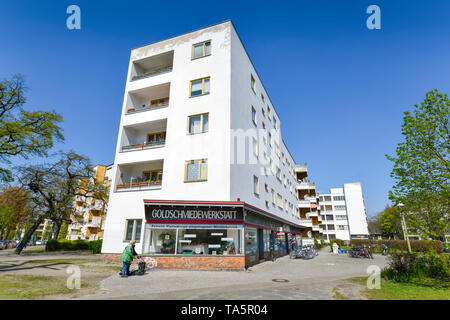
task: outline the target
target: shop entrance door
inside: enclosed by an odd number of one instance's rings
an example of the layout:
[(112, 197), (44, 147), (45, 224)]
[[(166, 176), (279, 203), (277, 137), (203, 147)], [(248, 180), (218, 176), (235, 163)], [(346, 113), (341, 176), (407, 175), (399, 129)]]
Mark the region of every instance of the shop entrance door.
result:
[(258, 243), (259, 261), (264, 261), (264, 242), (263, 229), (258, 229), (257, 234)]

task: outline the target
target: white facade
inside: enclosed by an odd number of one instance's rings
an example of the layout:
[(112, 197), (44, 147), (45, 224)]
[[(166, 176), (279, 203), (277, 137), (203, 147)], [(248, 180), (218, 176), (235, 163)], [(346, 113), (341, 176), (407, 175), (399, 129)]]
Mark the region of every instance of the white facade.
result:
[(353, 183), (345, 183), (343, 188), (331, 188), (329, 194), (320, 194), (320, 207), (322, 215), (322, 227), (324, 231), (324, 239), (328, 241), (333, 238), (349, 241), (353, 238), (366, 238), (369, 234), (366, 213), (361, 185), (358, 181)]
[[(133, 219), (142, 220), (141, 230), (138, 234), (136, 251), (141, 253), (145, 229), (145, 217), (144, 200), (217, 201), (241, 201), (274, 215), (297, 227), (299, 219), (295, 205), (298, 201), (295, 191), (294, 161), (281, 139), (280, 128), (281, 122), (231, 22), (219, 24), (132, 50), (129, 65), (116, 151), (102, 253), (120, 253), (127, 244), (124, 237), (127, 220)], [(186, 181), (187, 161), (205, 159), (206, 178), (196, 182)], [(208, 128), (203, 133), (189, 133), (189, 116), (208, 113)], [(191, 81), (209, 77), (209, 93), (191, 97)], [(193, 59), (193, 45), (204, 42), (210, 42), (210, 54)], [(163, 138), (158, 142), (149, 144), (149, 137), (158, 134)], [(269, 147), (269, 131), (272, 136), (273, 149)], [(252, 119), (252, 106), (256, 115), (256, 124)], [(253, 158), (253, 150), (258, 150), (258, 159)], [(253, 149), (253, 137), (258, 143), (258, 147)], [(268, 158), (272, 158), (273, 174)], [(272, 188), (275, 195), (275, 204), (272, 200)], [(255, 176), (259, 185), (255, 190)], [(252, 87), (252, 77), (254, 81), (254, 91)], [(203, 82), (203, 90), (208, 86)], [(280, 152), (275, 152), (278, 144)], [(270, 107), (270, 119), (267, 113)]]

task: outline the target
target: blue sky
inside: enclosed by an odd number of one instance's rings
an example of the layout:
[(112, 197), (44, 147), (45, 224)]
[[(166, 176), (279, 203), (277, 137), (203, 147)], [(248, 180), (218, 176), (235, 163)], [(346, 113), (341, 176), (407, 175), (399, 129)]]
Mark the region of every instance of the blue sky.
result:
[[(387, 195), (393, 183), (389, 176), (392, 165), (383, 155), (394, 153), (396, 145), (401, 139), (402, 112), (422, 101), (426, 92), (436, 88), (443, 92), (450, 92), (450, 44), (450, 1), (366, 1), (362, 0), (269, 2), (234, 1), (198, 3), (169, 1), (44, 1), (1, 1), (0, 6), (0, 28), (2, 35), (0, 54), (0, 78), (6, 78), (18, 72), (27, 75), (28, 97), (27, 109), (54, 109), (64, 116), (65, 143), (55, 149), (72, 149), (91, 158), (94, 163), (108, 164), (113, 162), (130, 51), (133, 48), (230, 19), (234, 24), (281, 118), (283, 137), (297, 163), (308, 163), (309, 176), (323, 193), (346, 182), (361, 181), (368, 214), (372, 215), (382, 210), (388, 202)], [(66, 29), (66, 8), (73, 3), (81, 7), (83, 29), (75, 31)], [(381, 9), (381, 30), (366, 29), (366, 7), (376, 3)]]

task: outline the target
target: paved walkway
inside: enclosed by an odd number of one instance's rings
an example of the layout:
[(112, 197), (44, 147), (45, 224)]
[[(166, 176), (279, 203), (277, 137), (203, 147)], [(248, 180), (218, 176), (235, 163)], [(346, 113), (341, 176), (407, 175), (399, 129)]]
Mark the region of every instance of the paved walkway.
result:
[[(336, 255), (329, 253), (326, 247), (317, 257), (311, 260), (298, 259), (292, 261), (288, 256), (278, 259), (274, 262), (269, 261), (254, 266), (248, 271), (204, 271), (182, 270), (150, 270), (147, 275), (124, 278), (114, 275), (102, 281), (101, 293), (85, 296), (80, 299), (239, 299), (333, 299), (332, 289), (343, 279), (359, 276), (369, 276), (366, 272), (368, 266), (372, 265), (385, 266), (385, 257), (380, 255), (374, 255), (374, 259), (356, 259), (350, 258), (345, 255)], [(281, 279), (288, 280), (288, 282), (274, 282), (273, 279)]]

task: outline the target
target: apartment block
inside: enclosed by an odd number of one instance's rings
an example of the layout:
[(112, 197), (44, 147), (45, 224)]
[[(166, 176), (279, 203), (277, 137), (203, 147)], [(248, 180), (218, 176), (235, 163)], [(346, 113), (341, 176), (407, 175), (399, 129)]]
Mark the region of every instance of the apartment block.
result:
[[(105, 223), (106, 219), (108, 202), (103, 199), (97, 199), (93, 197), (80, 196), (75, 196), (74, 203), (75, 210), (71, 216), (72, 223), (68, 226), (68, 230), (66, 238), (69, 240), (99, 240), (103, 238)], [(102, 183), (109, 187), (111, 182), (111, 176), (113, 165), (103, 166), (105, 165), (98, 165), (94, 168), (95, 174), (95, 178), (97, 182)]]
[(300, 241), (305, 227), (300, 224), (296, 186), (295, 162), (281, 136), (282, 122), (260, 78), (231, 21), (215, 25), (131, 50), (117, 143), (102, 253), (105, 260), (116, 260), (129, 241), (136, 240), (136, 251), (156, 259), (160, 268), (241, 269), (268, 259), (271, 246), (277, 256), (288, 254), (291, 243)]
[(345, 183), (342, 188), (331, 188), (329, 194), (320, 194), (320, 209), (322, 213), (322, 222), (321, 226), (323, 230), (323, 239), (327, 242), (332, 239), (339, 239), (347, 241), (354, 239), (362, 238), (367, 239), (369, 234), (365, 207), (361, 184), (358, 181), (353, 183)]
[(308, 171), (307, 164), (300, 164), (295, 166), (295, 172), (297, 181), (296, 190), (298, 194), (298, 210), (300, 218), (300, 224), (305, 227), (302, 233), (302, 245), (309, 245), (314, 244), (314, 239), (321, 239), (323, 234), (323, 230), (320, 225), (322, 222), (322, 217), (319, 202), (319, 197), (316, 191), (316, 185), (308, 180)]

